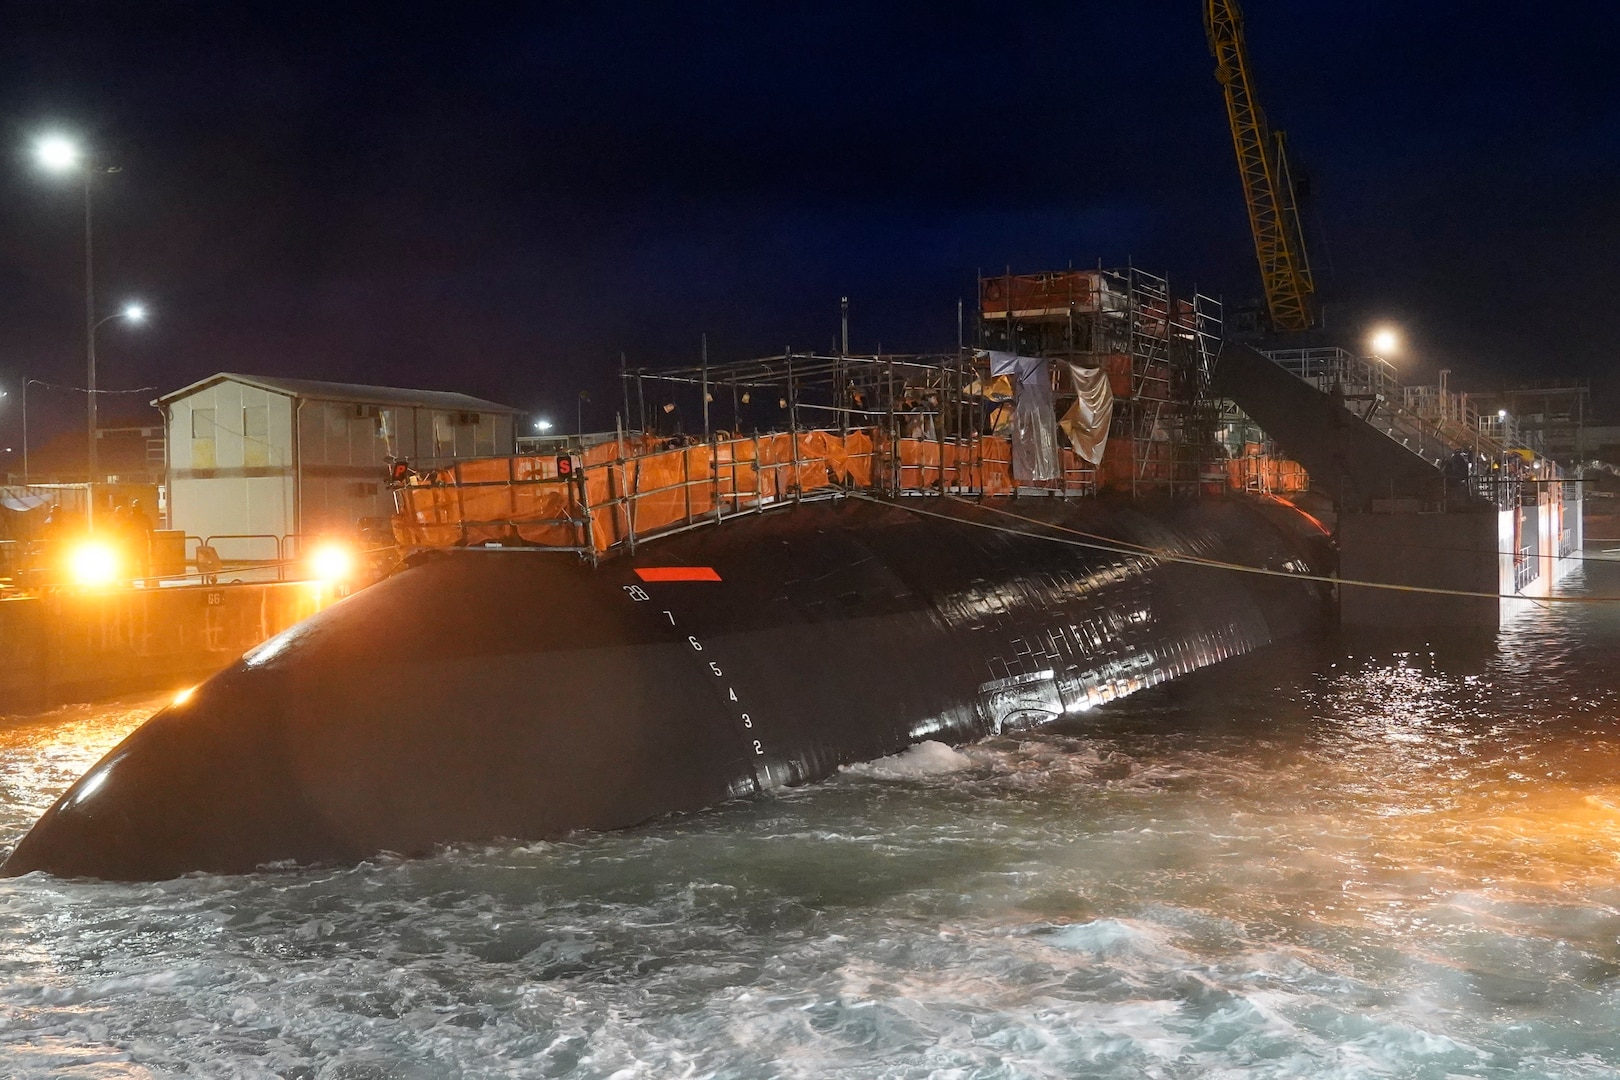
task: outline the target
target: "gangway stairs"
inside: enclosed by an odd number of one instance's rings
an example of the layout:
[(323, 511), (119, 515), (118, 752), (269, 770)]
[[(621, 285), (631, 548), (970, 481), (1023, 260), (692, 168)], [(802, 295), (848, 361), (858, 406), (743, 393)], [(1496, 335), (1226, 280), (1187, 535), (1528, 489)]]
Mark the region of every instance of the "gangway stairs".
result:
[(1211, 392), (1232, 400), (1344, 508), (1363, 508), (1375, 499), (1443, 499), (1446, 462), (1460, 449), (1473, 455), (1499, 450), (1481, 437), (1447, 429), (1406, 407), (1403, 389), (1382, 359), (1358, 357), (1338, 347), (1265, 352), (1229, 341), (1220, 353)]

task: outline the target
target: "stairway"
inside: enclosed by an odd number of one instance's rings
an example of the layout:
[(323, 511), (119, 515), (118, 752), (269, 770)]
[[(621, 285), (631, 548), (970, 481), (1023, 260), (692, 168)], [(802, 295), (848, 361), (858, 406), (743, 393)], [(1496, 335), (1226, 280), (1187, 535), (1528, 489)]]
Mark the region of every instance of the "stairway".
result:
[(1374, 499), (1440, 499), (1443, 494), (1442, 464), (1459, 447), (1435, 426), (1404, 407), (1402, 389), (1381, 361), (1356, 357), (1342, 349), (1314, 349), (1267, 353), (1231, 341), (1224, 346), (1217, 363), (1211, 389), (1215, 395), (1231, 399), (1342, 505), (1348, 508), (1363, 508)]

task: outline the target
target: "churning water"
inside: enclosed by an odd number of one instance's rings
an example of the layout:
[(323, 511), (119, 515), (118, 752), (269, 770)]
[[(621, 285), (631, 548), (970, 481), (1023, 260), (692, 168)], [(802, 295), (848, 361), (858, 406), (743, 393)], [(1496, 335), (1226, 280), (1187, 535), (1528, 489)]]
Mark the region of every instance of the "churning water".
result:
[[(1620, 1077), (1620, 607), (1564, 606), (1529, 613), (1488, 642), (1406, 649), (1328, 644), (1275, 647), (1088, 714), (1087, 725), (954, 750), (931, 744), (816, 786), (569, 843), (459, 848), (430, 859), (125, 886), (28, 878), (0, 883), (0, 1074), (9, 1077), (841, 1077)], [(42, 808), (151, 709), (151, 701), (70, 709), (0, 725), (0, 844), (14, 843)], [(1569, 590), (1620, 596), (1620, 564), (1590, 563)]]

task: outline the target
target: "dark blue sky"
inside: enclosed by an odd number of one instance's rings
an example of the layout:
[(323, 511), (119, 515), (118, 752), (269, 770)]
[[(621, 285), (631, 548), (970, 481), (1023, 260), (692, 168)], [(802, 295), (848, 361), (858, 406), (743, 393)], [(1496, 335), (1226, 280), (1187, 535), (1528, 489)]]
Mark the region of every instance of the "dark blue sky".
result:
[[(971, 300), (975, 271), (1134, 261), (1235, 302), (1259, 292), (1223, 108), (1193, 2), (795, 5), (250, 5), (7, 3), (0, 43), (0, 365), (0, 380), (82, 381), (81, 210), (73, 185), (41, 175), (27, 156), (34, 135), (49, 128), (82, 134), (119, 167), (97, 194), (98, 289), (109, 301), (138, 294), (156, 314), (146, 330), (102, 329), (102, 385), (172, 387), (221, 369), (463, 390), (570, 417), (578, 388), (607, 403), (620, 349), (635, 363), (690, 362), (705, 330), (717, 359), (832, 344), (840, 294), (851, 296), (854, 348), (930, 349), (954, 344), (956, 298)], [(1469, 376), (1611, 375), (1619, 355), (1620, 17), (1606, 4), (1251, 3), (1245, 5), (1262, 99), (1313, 180), (1312, 242), (1331, 321), (1348, 332), (1387, 316), (1409, 329), (1415, 362)], [(38, 421), (79, 416), (82, 403), (37, 395)], [(0, 435), (14, 441), (15, 409), (0, 409)]]

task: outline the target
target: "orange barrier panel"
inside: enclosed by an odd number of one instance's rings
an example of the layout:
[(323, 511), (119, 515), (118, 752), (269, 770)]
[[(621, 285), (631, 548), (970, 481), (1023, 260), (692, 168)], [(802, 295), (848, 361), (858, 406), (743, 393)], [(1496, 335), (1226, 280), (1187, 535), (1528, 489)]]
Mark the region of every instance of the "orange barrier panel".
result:
[[(582, 452), (580, 473), (572, 478), (556, 477), (556, 455), (467, 460), (397, 490), (396, 537), (409, 546), (449, 546), (513, 541), (606, 551), (632, 536), (645, 537), (714, 515), (716, 509), (733, 512), (835, 487), (867, 487), (884, 474), (912, 489), (967, 488), (995, 494), (1013, 490), (1010, 441), (991, 435), (966, 444), (923, 439), (881, 439), (873, 428), (842, 434), (821, 430), (765, 435), (663, 449), (646, 437), (599, 444)], [(1096, 481), (1097, 474), (1066, 449), (1063, 457), (1064, 481), (1070, 488)]]
[(1134, 445), (1133, 440), (1121, 439), (1110, 439), (1105, 446), (1103, 468), (1105, 481), (1109, 489), (1119, 491), (1130, 491), (1135, 474)]
[(1011, 440), (999, 437), (991, 436), (980, 439), (980, 466), (979, 487), (986, 496), (1011, 492), (1014, 488), (1011, 465)]
[(509, 483), (513, 477), (512, 462), (508, 459), (476, 459), (457, 462), (453, 467), (455, 480), (458, 485), (474, 483)]
[(856, 487), (869, 487), (872, 481), (875, 446), (873, 433), (865, 430), (848, 433), (843, 440), (844, 455), (842, 465), (842, 470), (846, 483)]
[(937, 483), (939, 474), (939, 452), (937, 442), (906, 438), (895, 441), (899, 464), (899, 483), (902, 488), (924, 489)]

